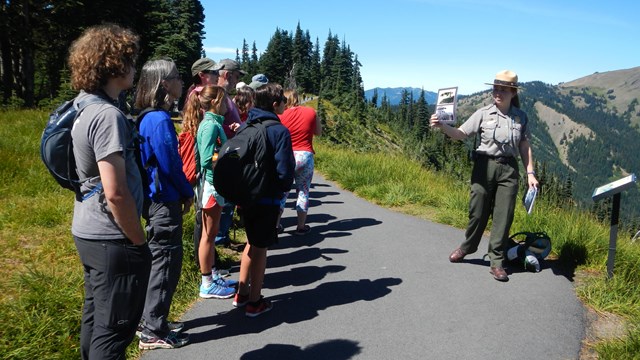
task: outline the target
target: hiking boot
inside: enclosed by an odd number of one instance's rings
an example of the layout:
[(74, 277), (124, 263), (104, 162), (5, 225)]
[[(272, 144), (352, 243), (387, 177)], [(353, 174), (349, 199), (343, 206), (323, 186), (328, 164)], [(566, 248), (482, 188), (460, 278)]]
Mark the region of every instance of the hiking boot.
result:
[(143, 350), (164, 349), (172, 349), (181, 347), (185, 345), (189, 342), (189, 337), (185, 334), (181, 334), (177, 335), (175, 332), (170, 332), (168, 336), (162, 339), (157, 337), (149, 337), (142, 335), (139, 342), (139, 349)]
[[(224, 286), (222, 286), (214, 281), (207, 289), (203, 286), (205, 285), (201, 283), (199, 296), (202, 298), (210, 298), (225, 299), (233, 297), (235, 293), (235, 289)], [(221, 281), (224, 282), (224, 280)]]
[(257, 302), (247, 302), (245, 309), (245, 315), (249, 317), (255, 317), (260, 315), (271, 310), (273, 306), (270, 301), (261, 296)]
[(249, 299), (249, 295), (242, 295), (238, 293), (236, 293), (232, 304), (235, 307), (242, 307), (246, 305), (248, 303)]

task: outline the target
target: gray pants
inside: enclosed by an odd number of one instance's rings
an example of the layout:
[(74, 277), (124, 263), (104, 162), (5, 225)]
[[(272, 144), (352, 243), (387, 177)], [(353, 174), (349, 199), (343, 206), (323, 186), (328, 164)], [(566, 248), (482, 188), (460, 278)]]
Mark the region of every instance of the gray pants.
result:
[(132, 340), (142, 313), (151, 263), (151, 255), (147, 245), (135, 246), (125, 239), (107, 240), (91, 240), (83, 239), (73, 236), (84, 270), (84, 299), (80, 340), (81, 359), (85, 360), (92, 359), (118, 359), (125, 360), (125, 350)]
[(175, 292), (181, 274), (183, 254), (182, 239), (183, 232), (182, 221), (182, 209), (181, 202), (160, 203), (152, 202), (149, 208), (149, 217), (146, 228), (148, 241), (152, 256), (152, 263), (151, 270), (142, 320), (144, 335), (165, 338), (170, 332), (167, 321), (173, 296)]
[(505, 244), (508, 238), (511, 225), (513, 221), (518, 187), (518, 173), (517, 160), (513, 157), (506, 163), (500, 163), (487, 157), (480, 157), (475, 162), (472, 174), (469, 213), (469, 220), (465, 235), (467, 239), (461, 244), (461, 249), (468, 254), (474, 253), (477, 249), (490, 216), (492, 217), (492, 225), (488, 249), (488, 255), (492, 266), (502, 266), (505, 258)]

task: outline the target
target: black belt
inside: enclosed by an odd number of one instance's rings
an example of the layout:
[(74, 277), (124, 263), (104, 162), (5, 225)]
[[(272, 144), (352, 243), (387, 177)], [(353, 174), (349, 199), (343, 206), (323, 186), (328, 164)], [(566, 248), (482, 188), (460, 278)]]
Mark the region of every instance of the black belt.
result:
[(480, 153), (476, 154), (481, 157), (485, 157), (493, 160), (498, 163), (503, 164), (507, 164), (511, 162), (514, 158), (511, 156), (494, 156)]

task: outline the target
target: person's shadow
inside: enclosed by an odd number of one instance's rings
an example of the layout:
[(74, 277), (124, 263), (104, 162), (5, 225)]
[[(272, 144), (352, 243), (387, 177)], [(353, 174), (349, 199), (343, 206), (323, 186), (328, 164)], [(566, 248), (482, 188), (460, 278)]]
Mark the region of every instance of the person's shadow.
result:
[(290, 360), (325, 360), (329, 359), (334, 360), (347, 360), (360, 353), (362, 348), (355, 341), (340, 339), (334, 339), (315, 344), (309, 345), (303, 349), (295, 345), (281, 344), (269, 344), (260, 349), (248, 352), (241, 356), (240, 360), (254, 360), (267, 359)]
[(359, 301), (373, 301), (390, 293), (391, 287), (399, 285), (403, 280), (397, 278), (382, 278), (374, 280), (364, 279), (354, 281), (341, 281), (322, 283), (315, 288), (277, 295), (270, 297), (274, 308), (268, 313), (261, 316), (261, 321), (248, 323), (243, 309), (233, 309), (208, 316), (191, 320), (185, 322), (185, 329), (193, 329), (204, 326), (216, 326), (210, 330), (200, 333), (194, 333), (190, 335), (190, 343), (198, 343), (251, 333), (259, 333), (267, 329), (276, 327), (285, 323), (291, 324), (310, 320), (318, 316), (320, 311), (333, 306), (338, 306), (353, 303)]

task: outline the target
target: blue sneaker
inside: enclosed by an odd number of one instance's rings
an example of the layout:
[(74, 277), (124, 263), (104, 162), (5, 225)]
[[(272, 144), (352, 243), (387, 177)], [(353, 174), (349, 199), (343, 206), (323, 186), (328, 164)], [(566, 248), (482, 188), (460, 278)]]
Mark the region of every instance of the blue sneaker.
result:
[(224, 287), (232, 288), (236, 288), (238, 285), (238, 281), (232, 280), (231, 279), (227, 280), (223, 279), (222, 277), (217, 274), (216, 273), (213, 277), (213, 282), (218, 285)]
[(210, 298), (225, 299), (233, 297), (235, 293), (235, 289), (229, 287), (223, 286), (218, 282), (214, 281), (210, 287), (206, 288), (201, 283), (199, 296), (202, 298)]

